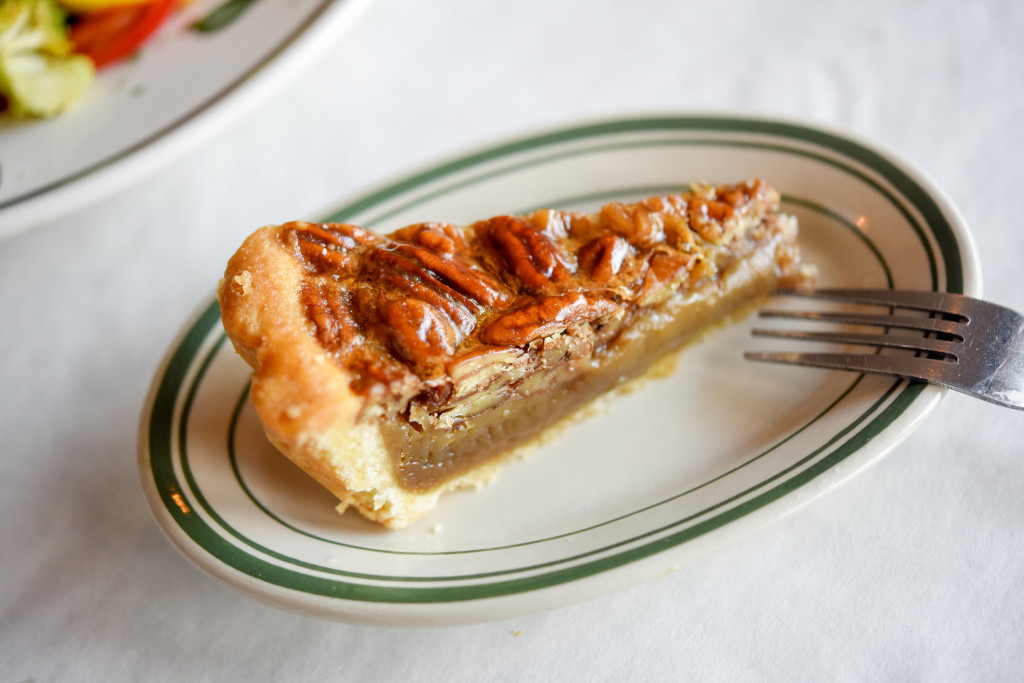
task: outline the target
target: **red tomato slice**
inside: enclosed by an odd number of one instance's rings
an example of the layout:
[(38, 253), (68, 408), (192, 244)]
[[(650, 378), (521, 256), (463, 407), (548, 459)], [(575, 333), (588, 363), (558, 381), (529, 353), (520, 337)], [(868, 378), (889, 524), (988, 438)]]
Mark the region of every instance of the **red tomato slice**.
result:
[(91, 58), (97, 69), (131, 55), (155, 31), (171, 12), (178, 0), (154, 0), (145, 4), (113, 7), (83, 15), (70, 29), (69, 36), (75, 51)]

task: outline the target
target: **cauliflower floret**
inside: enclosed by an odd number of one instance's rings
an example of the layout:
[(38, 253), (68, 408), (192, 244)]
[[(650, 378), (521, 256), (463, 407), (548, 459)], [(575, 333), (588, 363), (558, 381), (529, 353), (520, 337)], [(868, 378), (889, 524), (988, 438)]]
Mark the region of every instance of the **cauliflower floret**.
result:
[(90, 58), (75, 54), (67, 37), (64, 11), (52, 0), (0, 0), (0, 94), (7, 99), (10, 111), (17, 116), (46, 117), (59, 114), (81, 97), (94, 78), (94, 67)]

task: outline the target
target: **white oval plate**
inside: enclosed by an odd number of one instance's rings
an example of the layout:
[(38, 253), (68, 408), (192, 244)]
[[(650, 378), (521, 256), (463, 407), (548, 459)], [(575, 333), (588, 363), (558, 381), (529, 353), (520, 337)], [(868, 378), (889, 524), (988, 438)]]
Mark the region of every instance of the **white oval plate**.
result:
[[(495, 483), (479, 491), (448, 494), (430, 517), (408, 531), (385, 531), (352, 513), (336, 516), (332, 498), (270, 447), (247, 399), (249, 370), (227, 342), (213, 301), (189, 324), (158, 373), (141, 423), (140, 464), (146, 492), (161, 528), (197, 566), (258, 598), (291, 609), (347, 620), (409, 624), (441, 624), (495, 619), (557, 606), (650, 578), (792, 511), (886, 454), (914, 429), (943, 395), (937, 388), (890, 379), (743, 362), (742, 351), (768, 343), (750, 338), (750, 319), (725, 328), (687, 350), (676, 373), (614, 400), (608, 410), (575, 425), (526, 461), (509, 463)], [(888, 153), (836, 133), (789, 122), (737, 118), (680, 116), (612, 121), (559, 130), (502, 144), (435, 166), (351, 202), (328, 219), (352, 222), (387, 231), (422, 219), (464, 223), (494, 214), (552, 206), (574, 210), (671, 191), (695, 181), (724, 182), (763, 176), (783, 192), (785, 209), (799, 215), (806, 258), (820, 266), (822, 284), (933, 289), (980, 294), (977, 261), (967, 229), (951, 205), (925, 177)]]
[(49, 120), (22, 121), (0, 116), (0, 239), (61, 216), (130, 185), (212, 136), (272, 93), (337, 36), (367, 0), (255, 0), (240, 17), (218, 32), (200, 33), (189, 27), (228, 0), (196, 0), (175, 13), (134, 57), (102, 70), (83, 100), (63, 115)]

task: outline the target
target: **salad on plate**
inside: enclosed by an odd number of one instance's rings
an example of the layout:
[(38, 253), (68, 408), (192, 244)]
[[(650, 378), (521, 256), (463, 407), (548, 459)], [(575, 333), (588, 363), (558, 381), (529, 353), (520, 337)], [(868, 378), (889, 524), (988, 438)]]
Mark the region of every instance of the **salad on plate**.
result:
[[(98, 70), (129, 58), (154, 34), (175, 9), (190, 0), (0, 0), (0, 113), (29, 118), (55, 116), (67, 110), (87, 91)], [(192, 27), (198, 31), (212, 31), (221, 28), (239, 15), (254, 0), (229, 0), (211, 14)]]

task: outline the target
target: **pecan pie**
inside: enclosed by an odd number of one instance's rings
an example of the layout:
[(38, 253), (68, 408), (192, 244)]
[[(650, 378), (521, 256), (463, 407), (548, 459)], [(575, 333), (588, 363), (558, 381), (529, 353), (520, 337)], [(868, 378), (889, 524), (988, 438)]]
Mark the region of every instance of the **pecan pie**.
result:
[(397, 529), (425, 515), (445, 490), (486, 483), (503, 457), (519, 452), (598, 396), (635, 377), (704, 328), (777, 287), (799, 285), (809, 274), (798, 258), (796, 219), (779, 212), (779, 195), (761, 180), (716, 187), (706, 185), (632, 204), (609, 203), (593, 214), (544, 210), (521, 216), (502, 215), (461, 228), (445, 223), (417, 223), (385, 236), (352, 225), (296, 222), (261, 229), (248, 238), (229, 263), (219, 291), (224, 326), (237, 351), (254, 369), (251, 398), (268, 436), (278, 448), (340, 499), (339, 511), (351, 505), (367, 517)]

